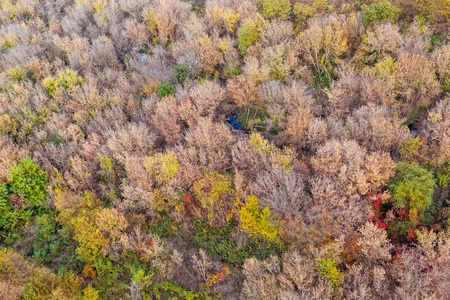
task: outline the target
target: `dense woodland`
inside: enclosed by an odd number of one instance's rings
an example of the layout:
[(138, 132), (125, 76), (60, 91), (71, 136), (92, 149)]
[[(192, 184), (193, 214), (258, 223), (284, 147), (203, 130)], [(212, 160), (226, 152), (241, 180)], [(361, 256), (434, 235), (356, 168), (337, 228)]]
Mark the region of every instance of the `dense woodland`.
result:
[(450, 291), (450, 30), (450, 0), (84, 0), (0, 0), (0, 300), (69, 299), (288, 299), (449, 299)]

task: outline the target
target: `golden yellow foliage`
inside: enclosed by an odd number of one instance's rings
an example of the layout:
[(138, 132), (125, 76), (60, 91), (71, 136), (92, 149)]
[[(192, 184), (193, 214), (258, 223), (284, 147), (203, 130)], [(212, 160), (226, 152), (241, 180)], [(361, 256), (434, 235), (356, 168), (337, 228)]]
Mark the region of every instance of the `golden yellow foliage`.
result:
[(256, 236), (262, 237), (272, 242), (279, 242), (279, 237), (278, 233), (279, 231), (279, 226), (274, 222), (272, 217), (272, 213), (268, 207), (262, 210), (259, 206), (259, 199), (254, 196), (250, 196), (245, 206), (242, 207), (240, 211), (241, 228), (251, 236)]
[(251, 147), (258, 151), (259, 154), (264, 158), (269, 159), (273, 166), (279, 166), (287, 170), (292, 170), (294, 161), (296, 158), (297, 154), (292, 147), (287, 147), (280, 149), (273, 144), (264, 139), (261, 134), (257, 133), (253, 133), (250, 137), (250, 142)]
[(176, 174), (179, 167), (179, 164), (175, 155), (171, 150), (166, 153), (158, 153), (154, 155), (147, 158), (144, 164), (144, 166), (147, 172), (153, 175), (156, 180), (158, 184), (162, 184), (167, 181), (175, 177)]
[(227, 177), (227, 176), (219, 174), (215, 172), (208, 172), (202, 179), (198, 181), (194, 184), (194, 190), (196, 198), (201, 202), (202, 206), (206, 209), (208, 218), (210, 222), (213, 222), (221, 211), (225, 207), (233, 201), (227, 201), (230, 197), (230, 195), (236, 193), (231, 187), (231, 183)]

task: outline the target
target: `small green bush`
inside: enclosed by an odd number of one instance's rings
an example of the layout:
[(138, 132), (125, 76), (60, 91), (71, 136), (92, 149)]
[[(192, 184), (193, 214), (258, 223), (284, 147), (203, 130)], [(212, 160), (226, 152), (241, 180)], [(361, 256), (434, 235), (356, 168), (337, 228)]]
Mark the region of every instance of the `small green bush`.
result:
[(404, 126), (409, 126), (413, 124), (419, 119), (420, 115), (419, 116), (419, 111), (418, 109), (414, 109), (412, 113), (409, 115), (404, 123), (401, 124)]
[(178, 82), (181, 83), (183, 82), (190, 73), (190, 70), (188, 66), (186, 65), (180, 64), (176, 64), (174, 68), (175, 69), (177, 73), (176, 77)]
[(179, 224), (174, 221), (172, 217), (168, 214), (163, 213), (158, 216), (154, 222), (150, 227), (150, 231), (155, 234), (161, 237), (171, 237), (179, 230), (180, 226)]
[(175, 91), (175, 89), (173, 85), (169, 82), (166, 82), (166, 83), (159, 85), (157, 89), (157, 93), (160, 98), (162, 98), (166, 97), (170, 95), (174, 95)]
[(237, 76), (241, 74), (241, 70), (236, 68), (224, 68), (223, 70), (224, 76), (228, 79), (233, 79)]
[(72, 263), (69, 260), (71, 254), (75, 257), (75, 245), (70, 246), (70, 235), (65, 229), (61, 228), (61, 225), (56, 221), (57, 213), (53, 211), (49, 211), (49, 213), (36, 217), (35, 238), (33, 242), (33, 258), (39, 262), (47, 265), (55, 263), (54, 258), (64, 256), (62, 261), (58, 261), (58, 263), (68, 266)]
[(205, 223), (196, 220), (194, 223), (196, 230), (194, 240), (200, 248), (204, 249), (210, 255), (217, 258), (230, 265), (234, 266), (243, 265), (244, 261), (253, 256), (260, 260), (264, 260), (273, 255), (281, 255), (286, 250), (286, 246), (281, 243), (271, 243), (267, 240), (250, 238), (249, 244), (239, 249), (236, 243), (231, 237), (232, 233), (236, 229), (236, 224), (230, 223), (222, 227), (217, 228)]
[(7, 72), (7, 76), (13, 81), (18, 82), (20, 83), (25, 81), (26, 79), (26, 75), (24, 69), (21, 67), (16, 67), (11, 69)]
[(242, 25), (238, 30), (238, 47), (243, 55), (247, 52), (248, 47), (255, 45), (256, 43), (259, 39), (259, 34), (257, 24), (253, 21), (249, 21)]
[(437, 173), (436, 176), (435, 180), (438, 185), (443, 188), (447, 187), (450, 180), (450, 173), (445, 174)]
[(326, 70), (322, 73), (324, 74), (320, 74), (315, 70), (312, 71), (312, 76), (314, 80), (313, 87), (316, 89), (328, 89), (330, 86), (333, 80), (332, 71), (325, 69)]
[(436, 47), (441, 45), (443, 41), (443, 37), (440, 35), (431, 35), (430, 37), (430, 41), (432, 45), (433, 48), (437, 48)]
[(12, 222), (10, 212), (12, 210), (12, 206), (10, 201), (9, 198), (9, 193), (7, 185), (1, 182), (0, 187), (0, 229), (9, 227), (9, 224)]
[(35, 208), (45, 203), (47, 195), (47, 184), (48, 178), (46, 172), (40, 169), (40, 167), (32, 160), (28, 158), (24, 158), (19, 164), (14, 167), (8, 175), (8, 180), (10, 184), (10, 191), (14, 194), (26, 197), (25, 206), (28, 208)]
[(291, 4), (289, 0), (264, 0), (263, 5), (263, 12), (265, 17), (269, 19), (276, 18), (283, 20), (287, 20), (289, 18), (291, 11)]
[(18, 236), (17, 232), (25, 224), (30, 222), (32, 218), (33, 214), (33, 210), (14, 209), (12, 204), (10, 200), (10, 188), (6, 183), (1, 183), (0, 186), (0, 241), (5, 242), (5, 244), (12, 244)]
[(411, 217), (415, 213), (423, 213), (432, 203), (432, 195), (434, 191), (435, 183), (433, 174), (415, 163), (406, 163), (402, 162), (397, 165), (397, 175), (394, 180), (394, 183), (390, 186), (391, 194), (396, 201), (398, 206), (406, 206), (413, 214), (409, 213)]
[(370, 5), (364, 5), (362, 8), (362, 12), (365, 26), (372, 26), (379, 22), (386, 21), (390, 21), (393, 23), (397, 22), (401, 11), (396, 7), (392, 5), (390, 1), (386, 0), (378, 3), (374, 3)]

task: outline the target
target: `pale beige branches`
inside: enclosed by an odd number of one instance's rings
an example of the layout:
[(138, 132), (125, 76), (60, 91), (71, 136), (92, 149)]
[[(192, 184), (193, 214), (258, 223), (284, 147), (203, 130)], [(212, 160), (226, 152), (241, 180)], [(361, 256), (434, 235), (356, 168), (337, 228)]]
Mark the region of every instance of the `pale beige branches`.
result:
[[(395, 164), (388, 153), (375, 153), (369, 154), (354, 141), (344, 141), (330, 140), (317, 150), (317, 154), (311, 160), (312, 165), (315, 170), (322, 174), (335, 177), (339, 183), (346, 187), (348, 196), (356, 192), (362, 195), (366, 194), (370, 191), (376, 191), (385, 186), (390, 178), (395, 175)], [(377, 166), (379, 162), (384, 164), (382, 167)]]
[(416, 54), (401, 54), (398, 59), (398, 74), (400, 85), (400, 94), (412, 108), (422, 106), (429, 106), (432, 104), (432, 100), (441, 93), (441, 88), (435, 76), (435, 69), (431, 61), (424, 56)]
[(28, 150), (24, 147), (20, 147), (11, 140), (4, 136), (0, 136), (0, 182), (5, 182), (7, 174), (10, 172), (11, 168), (15, 165), (22, 159), (28, 156)]
[(214, 123), (208, 119), (202, 119), (195, 127), (188, 131), (185, 138), (187, 143), (186, 148), (188, 149), (192, 149), (194, 155), (191, 159), (195, 159), (195, 164), (207, 169), (217, 171), (223, 171), (231, 166), (231, 150), (235, 140), (226, 124)]
[(161, 131), (167, 142), (172, 143), (178, 141), (182, 138), (181, 131), (181, 125), (176, 103), (175, 98), (170, 96), (168, 97), (164, 97), (161, 101), (156, 104), (154, 112), (153, 119), (155, 126)]
[(225, 100), (225, 90), (221, 87), (219, 83), (214, 81), (207, 81), (202, 84), (197, 86), (190, 91), (190, 96), (197, 109), (197, 113), (201, 116), (214, 116), (214, 113), (219, 105), (221, 101)]
[(347, 32), (343, 22), (335, 15), (328, 15), (330, 16), (318, 17), (313, 20), (308, 28), (300, 33), (297, 37), (297, 44), (304, 60), (313, 67), (316, 72), (321, 75), (325, 72), (329, 64), (334, 64), (339, 63), (340, 56), (347, 50)]
[(383, 261), (387, 261), (391, 259), (390, 251), (393, 247), (388, 238), (386, 230), (378, 227), (377, 225), (370, 222), (365, 223), (359, 230), (360, 236), (358, 239), (358, 244), (367, 261), (374, 263), (379, 260)]
[(441, 165), (450, 161), (450, 101), (447, 99), (440, 101), (430, 112), (427, 120), (428, 130), (427, 129), (428, 144), (429, 148), (434, 155), (434, 159), (433, 160), (436, 165)]
[(352, 115), (347, 117), (346, 128), (353, 139), (357, 140), (359, 144), (365, 147), (369, 150), (375, 151), (379, 150), (388, 151), (395, 151), (401, 143), (405, 141), (409, 135), (406, 127), (402, 125), (404, 119), (398, 117), (398, 115), (392, 110), (385, 107), (386, 106), (369, 104), (354, 111)]

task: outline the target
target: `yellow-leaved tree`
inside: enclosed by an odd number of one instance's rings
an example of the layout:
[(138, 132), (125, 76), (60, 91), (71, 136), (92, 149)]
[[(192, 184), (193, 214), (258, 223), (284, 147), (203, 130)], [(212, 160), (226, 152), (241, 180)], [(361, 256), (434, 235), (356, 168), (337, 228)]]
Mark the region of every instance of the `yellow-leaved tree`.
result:
[(269, 162), (274, 166), (279, 166), (287, 170), (292, 170), (296, 161), (297, 152), (291, 147), (285, 147), (282, 149), (279, 148), (265, 139), (260, 133), (252, 133), (249, 142), (251, 147), (257, 151), (263, 159)]
[(117, 241), (128, 225), (126, 218), (115, 209), (108, 209), (100, 207), (100, 201), (94, 197), (92, 193), (86, 191), (83, 196), (64, 189), (55, 189), (56, 194), (54, 204), (59, 212), (58, 221), (74, 235), (74, 238), (79, 244), (76, 251), (82, 261), (92, 264), (98, 259), (103, 257), (103, 251), (110, 247), (111, 244)]
[(198, 199), (207, 213), (207, 217), (210, 223), (215, 225), (224, 223), (227, 215), (232, 206), (234, 197), (233, 196), (235, 192), (232, 188), (231, 183), (227, 176), (214, 172), (207, 172), (203, 178), (194, 184), (194, 190), (196, 198)]
[(159, 185), (160, 185), (171, 179), (175, 177), (179, 166), (177, 159), (173, 151), (169, 151), (166, 153), (157, 153), (154, 155), (147, 158), (144, 164), (146, 171), (152, 175), (153, 175)]
[(241, 229), (250, 235), (261, 238), (266, 239), (271, 242), (279, 242), (279, 226), (276, 222), (272, 216), (272, 213), (268, 207), (262, 210), (259, 206), (259, 199), (254, 196), (250, 196), (245, 206), (242, 207), (240, 211)]

